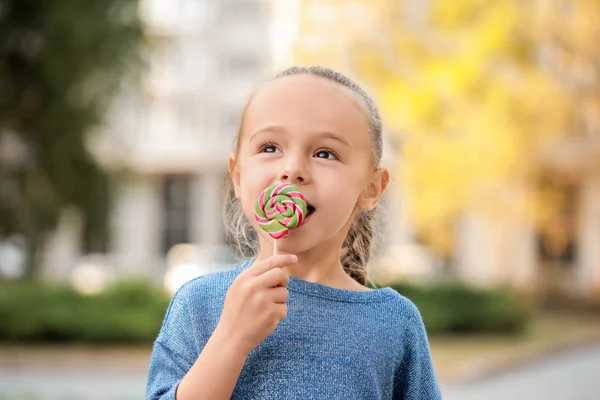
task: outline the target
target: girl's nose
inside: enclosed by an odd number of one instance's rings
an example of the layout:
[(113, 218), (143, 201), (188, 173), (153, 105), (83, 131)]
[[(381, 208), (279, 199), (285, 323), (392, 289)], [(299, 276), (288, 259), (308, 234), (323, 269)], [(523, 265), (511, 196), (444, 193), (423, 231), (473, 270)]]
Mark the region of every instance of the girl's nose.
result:
[(309, 176), (307, 172), (305, 167), (298, 162), (289, 163), (284, 167), (279, 176), (280, 181), (285, 183), (296, 184), (306, 184), (309, 180)]
[(293, 183), (304, 183), (304, 177), (300, 175), (298, 175), (294, 177), (294, 175), (283, 174), (280, 176), (280, 180), (283, 182), (295, 184)]

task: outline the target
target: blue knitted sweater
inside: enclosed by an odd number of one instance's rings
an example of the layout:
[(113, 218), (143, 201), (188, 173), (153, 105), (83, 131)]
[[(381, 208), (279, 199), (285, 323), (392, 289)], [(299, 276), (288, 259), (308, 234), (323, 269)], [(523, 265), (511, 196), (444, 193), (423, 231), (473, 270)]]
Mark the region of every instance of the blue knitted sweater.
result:
[[(362, 292), (338, 289), (290, 277), (287, 317), (278, 326), (274, 332), (249, 354), (232, 395), (232, 399), (368, 399), (441, 399), (441, 393), (436, 380), (425, 330), (420, 314), (413, 303), (390, 288)], [(173, 296), (160, 332), (155, 342), (148, 372), (147, 399), (174, 400), (178, 384), (197, 359), (220, 319), (226, 292), (234, 279), (249, 264), (244, 264), (237, 269), (203, 276), (187, 283)]]

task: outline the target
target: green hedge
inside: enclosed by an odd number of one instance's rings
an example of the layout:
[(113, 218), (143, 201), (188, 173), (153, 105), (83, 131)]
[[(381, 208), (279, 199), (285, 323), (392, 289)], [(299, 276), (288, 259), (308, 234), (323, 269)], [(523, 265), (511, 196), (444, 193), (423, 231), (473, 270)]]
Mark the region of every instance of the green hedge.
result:
[(68, 287), (50, 286), (39, 283), (0, 283), (0, 342), (74, 342), (97, 343), (123, 343), (146, 342), (154, 340), (160, 328), (169, 300), (167, 296), (143, 283), (127, 283), (116, 285), (100, 295), (88, 296), (79, 294)]
[(525, 329), (532, 314), (527, 305), (507, 291), (500, 289), (482, 289), (469, 286), (459, 283), (444, 283), (421, 285), (400, 282), (390, 285), (398, 292), (413, 301), (420, 311), (429, 334), (452, 333), (518, 333)]
[[(169, 302), (168, 296), (144, 283), (122, 283), (99, 295), (91, 296), (82, 295), (67, 287), (51, 286), (35, 282), (19, 283), (0, 283), (0, 342), (25, 343), (59, 342), (80, 343), (119, 343), (152, 342), (157, 335)], [(530, 315), (523, 303), (502, 290), (481, 290), (458, 284), (442, 284), (422, 286), (403, 283), (390, 285), (396, 290), (410, 299), (418, 306), (430, 334), (451, 333), (478, 333), (485, 332), (506, 333), (517, 332), (524, 329)]]

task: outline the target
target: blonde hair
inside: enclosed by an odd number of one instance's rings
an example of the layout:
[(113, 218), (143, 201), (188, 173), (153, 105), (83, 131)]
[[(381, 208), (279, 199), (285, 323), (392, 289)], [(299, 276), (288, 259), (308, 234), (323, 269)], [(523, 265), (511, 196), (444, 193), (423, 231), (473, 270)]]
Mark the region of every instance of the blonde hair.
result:
[[(276, 75), (274, 79), (294, 75), (303, 74), (310, 75), (326, 79), (338, 85), (358, 101), (368, 122), (371, 141), (373, 168), (377, 169), (380, 164), (383, 151), (382, 124), (378, 111), (372, 98), (357, 84), (341, 73), (325, 67), (316, 66), (312, 67), (292, 67)], [(370, 258), (379, 207), (378, 205), (375, 209), (367, 211), (359, 211), (351, 225), (342, 246), (340, 257), (340, 261), (347, 274), (364, 286), (367, 282), (367, 265)], [(224, 225), (228, 240), (244, 258), (254, 258), (258, 252), (258, 245), (257, 234), (245, 216), (240, 203), (235, 194), (231, 178), (228, 174), (226, 182), (223, 212)], [(239, 140), (243, 125), (245, 109), (234, 146), (234, 152), (237, 156), (239, 149)], [(252, 102), (253, 94), (245, 107)]]

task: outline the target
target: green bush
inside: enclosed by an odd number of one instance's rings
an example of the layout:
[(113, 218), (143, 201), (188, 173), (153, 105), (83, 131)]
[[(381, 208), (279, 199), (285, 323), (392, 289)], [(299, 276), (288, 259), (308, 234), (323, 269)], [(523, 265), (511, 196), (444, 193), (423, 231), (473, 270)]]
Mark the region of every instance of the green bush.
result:
[[(79, 294), (67, 286), (53, 286), (36, 282), (0, 283), (0, 342), (23, 343), (51, 342), (80, 343), (145, 343), (153, 341), (158, 333), (170, 299), (166, 294), (145, 283), (125, 283), (119, 284), (98, 295), (88, 296)], [(390, 286), (413, 301), (419, 307), (429, 334), (450, 333), (509, 333), (518, 332), (525, 328), (530, 315), (525, 305), (505, 291), (476, 289), (460, 284), (415, 285), (406, 283), (397, 283)]]
[(157, 335), (169, 301), (168, 296), (144, 283), (126, 283), (115, 285), (102, 294), (90, 296), (82, 295), (65, 286), (55, 286), (34, 282), (22, 282), (20, 283), (0, 283), (0, 342), (74, 342), (97, 343), (128, 343), (152, 341)]
[(429, 334), (452, 333), (518, 333), (525, 329), (531, 314), (527, 306), (509, 293), (501, 289), (483, 289), (471, 287), (460, 283), (441, 283), (425, 285), (419, 285), (400, 282), (389, 285), (404, 296), (413, 301), (420, 311)]

